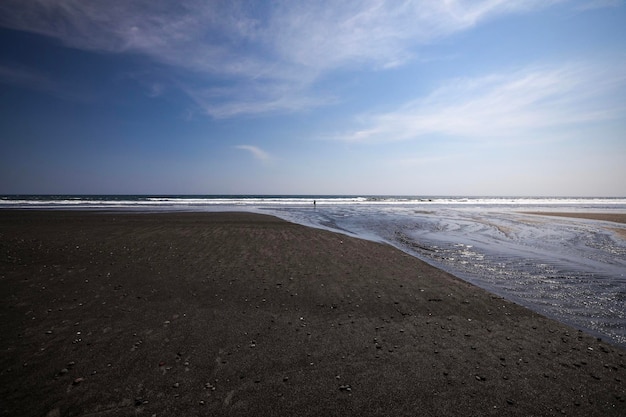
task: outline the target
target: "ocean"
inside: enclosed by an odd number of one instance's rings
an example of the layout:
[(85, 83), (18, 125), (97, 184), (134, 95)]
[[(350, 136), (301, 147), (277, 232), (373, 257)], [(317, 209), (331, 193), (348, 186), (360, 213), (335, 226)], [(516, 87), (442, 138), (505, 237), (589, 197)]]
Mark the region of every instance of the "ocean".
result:
[(626, 198), (521, 197), (361, 196), (225, 196), (104, 196), (87, 196), (47, 195), (43, 196), (0, 196), (0, 208), (57, 209), (119, 211), (248, 211), (274, 215), (292, 222), (393, 245), (403, 251), (498, 295), (622, 347), (626, 347), (626, 224), (578, 218), (535, 215), (527, 212), (562, 212), (626, 214)]

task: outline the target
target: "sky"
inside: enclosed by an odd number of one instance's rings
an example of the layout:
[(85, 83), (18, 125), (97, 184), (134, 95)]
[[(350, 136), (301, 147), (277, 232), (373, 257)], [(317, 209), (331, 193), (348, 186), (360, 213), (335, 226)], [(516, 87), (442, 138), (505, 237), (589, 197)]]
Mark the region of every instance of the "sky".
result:
[(289, 194), (533, 196), (626, 196), (626, 4), (621, 0), (224, 0), (1, 0), (0, 5), (0, 194)]

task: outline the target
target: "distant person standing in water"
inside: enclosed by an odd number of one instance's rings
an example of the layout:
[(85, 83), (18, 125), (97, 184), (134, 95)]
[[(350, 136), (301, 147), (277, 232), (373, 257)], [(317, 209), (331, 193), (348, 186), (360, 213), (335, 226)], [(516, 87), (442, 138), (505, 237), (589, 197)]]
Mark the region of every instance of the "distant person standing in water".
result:
[(316, 206), (316, 200), (314, 200), (313, 203), (314, 206)]

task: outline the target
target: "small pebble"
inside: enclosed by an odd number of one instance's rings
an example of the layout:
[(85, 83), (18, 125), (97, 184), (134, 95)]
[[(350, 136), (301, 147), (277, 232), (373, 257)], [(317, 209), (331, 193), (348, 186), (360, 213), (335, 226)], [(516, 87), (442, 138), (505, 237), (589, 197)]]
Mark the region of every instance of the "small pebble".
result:
[(46, 417), (61, 417), (61, 413), (59, 408), (55, 408), (55, 409), (49, 411), (46, 415)]

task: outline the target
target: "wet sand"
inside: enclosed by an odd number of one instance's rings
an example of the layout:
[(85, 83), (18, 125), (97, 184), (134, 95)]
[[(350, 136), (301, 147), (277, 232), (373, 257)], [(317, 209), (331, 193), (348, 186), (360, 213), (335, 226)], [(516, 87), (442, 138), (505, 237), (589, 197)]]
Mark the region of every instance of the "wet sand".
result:
[[(593, 220), (597, 220), (616, 223), (626, 224), (626, 213), (592, 213), (570, 212), (524, 212), (528, 214), (547, 216), (578, 218)], [(626, 229), (622, 227), (607, 227), (607, 229), (615, 233), (623, 239), (626, 239)]]
[(546, 216), (568, 217), (573, 218), (581, 218), (585, 219), (605, 221), (626, 224), (626, 213), (593, 213), (571, 212), (525, 212), (526, 214), (530, 214)]
[(45, 211), (0, 211), (0, 335), (0, 415), (15, 416), (181, 416), (185, 415), (342, 416), (548, 415), (613, 416), (626, 415), (626, 352), (484, 291), (388, 246), (293, 224), (272, 217), (243, 213), (181, 213), (137, 214)]

